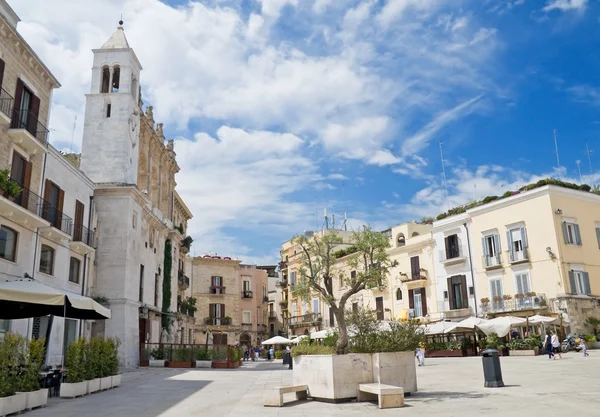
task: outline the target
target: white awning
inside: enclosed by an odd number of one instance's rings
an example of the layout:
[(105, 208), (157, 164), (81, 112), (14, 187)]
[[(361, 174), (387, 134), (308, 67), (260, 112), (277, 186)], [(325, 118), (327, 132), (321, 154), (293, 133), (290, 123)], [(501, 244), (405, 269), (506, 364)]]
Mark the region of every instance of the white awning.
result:
[(526, 319), (518, 317), (510, 316), (503, 317), (498, 317), (488, 321), (487, 323), (482, 323), (475, 326), (487, 335), (494, 333), (496, 333), (499, 337), (503, 337), (507, 335), (512, 327), (519, 327), (526, 326)]
[(280, 336), (276, 336), (274, 337), (266, 340), (262, 342), (262, 345), (271, 345), (290, 344), (291, 340)]

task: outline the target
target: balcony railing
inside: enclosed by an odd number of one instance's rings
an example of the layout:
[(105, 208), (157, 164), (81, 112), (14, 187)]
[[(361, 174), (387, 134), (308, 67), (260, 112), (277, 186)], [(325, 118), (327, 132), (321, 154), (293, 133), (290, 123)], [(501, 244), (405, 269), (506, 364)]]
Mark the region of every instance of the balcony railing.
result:
[(206, 317), (205, 320), (205, 324), (207, 325), (218, 326), (222, 326), (231, 325), (231, 318), (225, 317)]
[(267, 325), (265, 324), (258, 324), (257, 327), (257, 331), (260, 333), (266, 333), (267, 331)]
[(514, 263), (525, 262), (529, 260), (528, 252), (527, 248), (523, 248), (523, 250), (519, 251), (509, 251), (509, 258), (511, 263)]
[(48, 142), (48, 135), (49, 131), (42, 123), (41, 124), (30, 110), (21, 110), (14, 107), (10, 128), (15, 129), (25, 129), (41, 143), (47, 147)]
[(273, 311), (270, 311), (269, 314), (269, 319), (276, 319), (277, 317), (277, 312)]
[(427, 275), (426, 271), (419, 271), (418, 273), (415, 271), (408, 274), (401, 274), (400, 277), (401, 282), (405, 282), (416, 281), (425, 280), (427, 279)]
[(310, 324), (316, 322), (321, 321), (321, 315), (317, 313), (309, 313), (303, 315), (290, 317), (288, 323), (290, 326), (295, 325), (306, 324)]
[(90, 247), (96, 248), (96, 242), (95, 233), (86, 227), (82, 225), (75, 224), (73, 228), (73, 241), (77, 242), (81, 242), (85, 244)]
[(491, 268), (498, 267), (502, 265), (501, 255), (499, 254), (494, 254), (496, 255), (491, 255), (483, 256), (482, 258), (482, 262), (485, 268)]
[(184, 271), (182, 270), (178, 270), (178, 283), (181, 288), (179, 289), (185, 290), (189, 288), (190, 284), (190, 278), (184, 275)]
[(439, 251), (439, 258), (442, 263), (450, 264), (459, 262), (464, 261), (467, 252), (464, 247), (460, 246), (454, 246), (447, 249), (449, 250), (443, 249)]
[[(21, 192), (14, 198), (14, 202), (39, 217), (43, 217), (44, 207), (46, 202), (38, 195), (26, 188), (25, 188), (16, 181), (9, 179), (12, 183), (15, 183), (21, 187)], [(5, 197), (8, 198), (8, 197), (5, 193)]]
[(2, 88), (0, 88), (0, 112), (4, 113), (6, 116), (11, 117), (12, 115), (12, 111), (13, 107), (14, 99), (7, 91)]
[(43, 206), (42, 218), (50, 222), (53, 227), (60, 230), (66, 234), (72, 235), (73, 225), (73, 221), (70, 217), (66, 215), (56, 207), (45, 200)]
[(545, 294), (537, 294), (534, 296), (525, 296), (521, 298), (497, 301), (490, 301), (486, 303), (482, 303), (480, 306), (480, 310), (484, 313), (497, 313), (510, 312), (524, 310), (542, 309), (547, 307), (547, 300)]
[(267, 296), (263, 296), (262, 302), (264, 303), (268, 303), (269, 301), (269, 297)]
[(222, 295), (226, 293), (226, 287), (224, 286), (211, 286), (209, 289), (209, 293), (211, 294)]
[(242, 291), (242, 298), (247, 299), (249, 299), (253, 297), (253, 292), (249, 290), (246, 290)]
[(280, 306), (280, 308), (283, 310), (287, 310), (288, 308), (288, 301), (286, 300), (279, 302)]
[(250, 332), (252, 331), (252, 324), (244, 323), (242, 323), (241, 326), (241, 331), (245, 331)]

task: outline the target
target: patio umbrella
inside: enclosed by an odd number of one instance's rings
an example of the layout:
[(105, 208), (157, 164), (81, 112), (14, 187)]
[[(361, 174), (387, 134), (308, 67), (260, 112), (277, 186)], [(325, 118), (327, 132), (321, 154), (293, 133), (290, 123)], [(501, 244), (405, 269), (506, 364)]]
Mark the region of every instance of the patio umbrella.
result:
[(503, 337), (507, 335), (512, 327), (518, 327), (526, 325), (526, 319), (521, 318), (512, 316), (507, 316), (503, 317), (498, 317), (490, 320), (486, 323), (482, 323), (475, 326), (487, 335), (494, 333), (496, 333), (499, 337)]
[(474, 331), (476, 327), (476, 326), (487, 323), (489, 321), (488, 320), (480, 318), (474, 317), (470, 317), (468, 318), (463, 320), (457, 323), (456, 324), (456, 328), (453, 330), (457, 332), (466, 331)]
[(332, 329), (327, 329), (315, 332), (314, 332), (309, 335), (312, 340), (316, 340), (323, 339), (329, 336), (334, 334), (334, 330)]
[(262, 345), (271, 345), (290, 344), (291, 340), (280, 336), (276, 336), (274, 337), (266, 340), (262, 342)]
[(68, 318), (90, 320), (111, 318), (111, 311), (90, 298), (52, 287), (30, 279), (19, 280), (0, 282), (0, 319), (18, 319), (36, 317), (48, 315), (60, 316)]
[(548, 325), (549, 324), (558, 324), (560, 321), (560, 319), (555, 317), (550, 317), (539, 315), (535, 315), (530, 317), (529, 318), (529, 323), (532, 324), (544, 324)]
[(426, 326), (425, 331), (426, 334), (444, 334), (449, 333), (457, 327), (457, 323), (453, 322), (440, 321)]
[(290, 339), (291, 341), (291, 343), (296, 344), (300, 343), (303, 339), (305, 339), (309, 337), (308, 335), (300, 335), (300, 336)]

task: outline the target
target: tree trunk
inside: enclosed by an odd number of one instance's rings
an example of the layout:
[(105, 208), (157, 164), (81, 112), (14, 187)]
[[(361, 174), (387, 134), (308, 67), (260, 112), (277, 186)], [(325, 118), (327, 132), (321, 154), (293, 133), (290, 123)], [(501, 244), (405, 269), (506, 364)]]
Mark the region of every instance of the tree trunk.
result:
[(334, 312), (338, 325), (338, 338), (336, 346), (336, 354), (340, 355), (345, 354), (345, 350), (348, 344), (347, 324), (346, 323), (343, 307), (339, 306), (341, 307), (333, 308)]

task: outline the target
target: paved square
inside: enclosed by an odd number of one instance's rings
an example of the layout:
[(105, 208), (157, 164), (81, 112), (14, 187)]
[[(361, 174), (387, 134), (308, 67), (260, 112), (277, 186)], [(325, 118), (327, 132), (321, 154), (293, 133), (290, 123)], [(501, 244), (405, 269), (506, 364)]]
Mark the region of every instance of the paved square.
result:
[(340, 416), (382, 416), (386, 415), (463, 417), (478, 416), (595, 416), (600, 406), (600, 351), (591, 351), (591, 356), (586, 358), (577, 353), (563, 354), (564, 360), (549, 361), (545, 356), (501, 358), (505, 388), (484, 388), (481, 358), (427, 359), (425, 368), (417, 368), (419, 393), (406, 398), (406, 407), (402, 409), (379, 410), (375, 404), (354, 402), (334, 404), (311, 401), (295, 402), (295, 394), (290, 394), (283, 408), (263, 408), (263, 391), (266, 387), (290, 384), (292, 373), (281, 361), (249, 363), (235, 370), (212, 370), (140, 369), (124, 374), (122, 386), (116, 389), (72, 400), (51, 399), (48, 407), (26, 413), (27, 417), (122, 417), (243, 416), (309, 416), (313, 417)]

